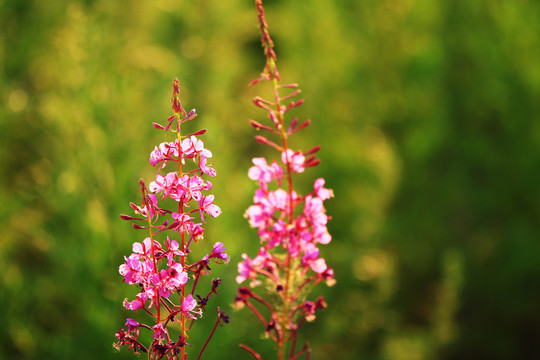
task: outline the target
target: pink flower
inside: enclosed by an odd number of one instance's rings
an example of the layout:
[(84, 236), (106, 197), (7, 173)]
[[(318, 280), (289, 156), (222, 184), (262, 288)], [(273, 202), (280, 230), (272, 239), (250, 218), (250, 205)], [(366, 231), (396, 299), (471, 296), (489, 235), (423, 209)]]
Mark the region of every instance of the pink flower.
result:
[(152, 165), (155, 166), (161, 162), (163, 162), (159, 169), (163, 169), (166, 165), (168, 160), (172, 159), (173, 156), (178, 157), (178, 140), (174, 140), (176, 141), (168, 143), (166, 142), (160, 144), (158, 149), (157, 145), (151, 153), (149, 160)]
[(149, 184), (149, 189), (152, 193), (163, 192), (163, 199), (174, 189), (178, 181), (176, 172), (169, 172), (165, 177), (159, 174), (156, 174), (156, 180)]
[(186, 256), (184, 255), (186, 254), (179, 250), (179, 246), (178, 242), (174, 240), (170, 240), (169, 236), (167, 236), (167, 239), (165, 243), (166, 248), (168, 249), (167, 254), (167, 258), (168, 260), (166, 265), (171, 266), (173, 262), (175, 256)]
[(126, 298), (123, 303), (124, 307), (129, 310), (138, 310), (143, 308), (148, 298), (148, 296), (146, 292), (142, 292), (136, 295), (136, 299), (129, 303), (127, 298)]
[(273, 270), (272, 261), (270, 255), (265, 248), (261, 247), (258, 254), (254, 259), (250, 259), (246, 254), (242, 254), (243, 261), (238, 264), (238, 270), (239, 274), (236, 278), (237, 283), (239, 284), (248, 279), (252, 279), (250, 286), (254, 287), (262, 283), (256, 279), (258, 272), (266, 268), (270, 270)]
[(165, 162), (160, 168), (160, 169), (164, 167), (166, 163), (165, 161), (165, 157), (164, 155), (158, 147), (156, 146), (150, 155), (149, 162), (154, 166), (158, 164), (159, 162), (163, 161)]
[(288, 229), (287, 224), (282, 220), (277, 220), (273, 225), (271, 231), (259, 232), (260, 237), (268, 241), (268, 248), (273, 248), (283, 243), (287, 243), (287, 240), (290, 238), (292, 229)]
[(262, 184), (266, 184), (270, 182), (275, 178), (281, 185), (282, 168), (274, 161), (271, 166), (268, 166), (265, 158), (253, 158), (252, 161), (255, 166), (251, 167), (248, 172), (248, 176), (250, 179), (258, 181)]
[(208, 257), (208, 255), (204, 258), (207, 259), (209, 258), (212, 259), (217, 263), (228, 263), (230, 258), (229, 257), (225, 251), (226, 250), (222, 242), (216, 242), (213, 247), (212, 251)]
[(162, 323), (159, 323), (152, 327), (153, 333), (152, 337), (157, 340), (164, 340), (167, 333), (167, 330), (163, 327)]
[(188, 274), (183, 269), (180, 263), (173, 263), (167, 270), (168, 279), (167, 284), (167, 285), (175, 288), (179, 288), (187, 283), (188, 279)]
[(151, 276), (151, 284), (154, 288), (159, 290), (159, 295), (163, 297), (168, 297), (174, 292), (187, 283), (188, 279), (188, 275), (182, 268), (181, 264), (177, 263), (173, 263), (168, 269), (163, 269), (157, 273), (156, 273)]
[(193, 158), (198, 155), (202, 155), (206, 158), (212, 157), (212, 153), (208, 150), (204, 148), (204, 143), (200, 140), (198, 140), (195, 136), (191, 136), (191, 137), (183, 140), (182, 145), (182, 154), (184, 158)]
[(140, 324), (136, 321), (134, 319), (128, 318), (126, 320), (126, 324), (124, 325), (128, 326), (128, 331), (130, 332), (134, 331), (138, 331), (138, 329)]
[(202, 239), (204, 233), (204, 229), (201, 225), (201, 223), (192, 223), (192, 225), (190, 229), (190, 232), (191, 238), (197, 240)]
[[(206, 261), (190, 262), (187, 255), (193, 250), (189, 247), (204, 235), (202, 223), (195, 223), (191, 213), (199, 212), (203, 223), (206, 213), (215, 218), (221, 213), (221, 208), (214, 203), (214, 195), (206, 194), (212, 187), (212, 183), (202, 178), (207, 176), (215, 176), (216, 172), (209, 160), (212, 156), (212, 152), (204, 147), (204, 142), (195, 137), (206, 133), (206, 128), (193, 133), (183, 140), (176, 139), (172, 142), (162, 142), (151, 151), (148, 161), (160, 171), (165, 168), (169, 161), (187, 166), (165, 174), (156, 174), (155, 179), (146, 186), (144, 181), (140, 180), (142, 199), (142, 205), (130, 204), (138, 216), (120, 215), (123, 220), (137, 221), (132, 226), (137, 229), (146, 229), (150, 235), (142, 241), (132, 243), (132, 252), (119, 267), (119, 272), (123, 277), (123, 281), (137, 286), (139, 292), (132, 301), (124, 300), (123, 304), (126, 309), (136, 311), (142, 309), (154, 316), (154, 321), (151, 325), (141, 324), (133, 319), (127, 319), (128, 331), (120, 330), (116, 335), (119, 341), (114, 347), (128, 346), (136, 352), (140, 351), (149, 352), (149, 358), (177, 357), (187, 338), (187, 327), (181, 330), (178, 342), (172, 341), (166, 328), (169, 322), (175, 321), (172, 316), (182, 313), (186, 318), (195, 319), (197, 314), (201, 316), (207, 301), (214, 295), (220, 282), (220, 278), (212, 280), (212, 288), (206, 297), (194, 298), (197, 284), (202, 283), (202, 276), (210, 272), (209, 259), (217, 263), (229, 262), (229, 258), (222, 243), (216, 241), (210, 254), (205, 257)], [(168, 124), (164, 126), (153, 122), (154, 127), (161, 130), (180, 133), (181, 124), (196, 118), (195, 109), (186, 114), (179, 100), (179, 83), (175, 78), (172, 102), (174, 114), (167, 119)], [(167, 236), (163, 243), (153, 240), (155, 235), (166, 231), (178, 231), (182, 238), (181, 244)], [(153, 341), (150, 347), (145, 347), (138, 339), (140, 327), (152, 330)], [(172, 201), (173, 209), (159, 208), (157, 198), (158, 192), (162, 202), (168, 197), (176, 201), (176, 207)], [(187, 286), (189, 278), (188, 272), (193, 272), (196, 279), (188, 291)], [(218, 307), (219, 321), (225, 323), (226, 315), (220, 315)], [(169, 218), (163, 221), (157, 222), (158, 215)], [(193, 164), (186, 164), (185, 159), (193, 159)], [(176, 305), (177, 298), (173, 294), (178, 294), (180, 299)], [(146, 225), (143, 220), (151, 220)], [(155, 316), (158, 320), (155, 325)]]
[(136, 254), (133, 254), (128, 257), (124, 257), (125, 259), (125, 263), (119, 266), (119, 273), (124, 277), (124, 281), (130, 284), (137, 284), (143, 281), (145, 276), (145, 271), (143, 264), (140, 260), (140, 255)]
[(201, 197), (201, 190), (203, 190), (205, 186), (204, 182), (199, 176), (195, 174), (191, 178), (187, 175), (182, 176), (177, 183), (176, 191), (171, 193), (170, 197), (178, 201), (181, 201), (185, 203), (189, 202), (192, 199), (199, 201)]
[(134, 209), (136, 214), (140, 214), (146, 218), (148, 217), (148, 208), (150, 208), (150, 218), (153, 219), (156, 212), (157, 211), (161, 213), (159, 208), (157, 204), (157, 199), (155, 195), (156, 194), (148, 194), (148, 198), (150, 199), (150, 204), (144, 205), (141, 207), (138, 206), (133, 203), (130, 204), (133, 209)]
[(319, 273), (323, 273), (327, 267), (324, 259), (319, 257), (319, 250), (313, 243), (307, 243), (303, 250), (304, 254), (302, 259), (302, 263), (310, 267), (314, 272)]
[(267, 198), (269, 207), (269, 212), (280, 211), (286, 211), (289, 207), (289, 194), (285, 190), (280, 188), (275, 191), (269, 193)]
[(201, 155), (200, 158), (199, 162), (199, 166), (202, 172), (212, 177), (216, 176), (216, 170), (207, 166), (207, 158), (203, 155)]
[(268, 220), (268, 216), (263, 211), (260, 205), (251, 205), (246, 211), (244, 215), (249, 221), (250, 225), (255, 228), (266, 228)]
[(203, 196), (199, 202), (200, 211), (201, 215), (201, 219), (204, 223), (204, 213), (206, 213), (215, 218), (221, 214), (221, 210), (219, 206), (215, 205), (213, 201), (214, 199), (214, 195), (209, 195), (207, 196)]
[[(142, 244), (138, 242), (133, 243), (132, 248), (133, 253), (136, 254), (140, 254), (144, 256), (144, 257), (148, 257), (150, 256), (152, 252), (151, 243), (151, 239), (148, 237), (144, 239)], [(154, 252), (162, 251), (162, 247), (161, 246), (158, 242), (154, 240)]]
[(326, 200), (334, 196), (333, 192), (331, 189), (327, 189), (323, 187), (325, 183), (325, 181), (323, 178), (319, 178), (315, 181), (314, 185), (314, 189), (317, 196), (318, 197), (322, 200)]
[[(237, 283), (239, 284), (250, 278), (255, 278), (257, 274), (255, 270), (253, 260), (249, 258), (247, 254), (243, 253), (241, 257), (245, 260), (243, 261), (238, 263), (238, 271), (239, 275), (236, 278)], [(260, 281), (256, 282), (260, 284)]]
[(328, 220), (322, 200), (319, 198), (314, 198), (311, 196), (307, 196), (305, 200), (305, 204), (303, 213), (310, 222), (316, 226), (325, 226)]
[(199, 311), (194, 311), (197, 305), (197, 301), (195, 300), (191, 294), (188, 294), (182, 303), (181, 308), (181, 312), (188, 318), (195, 319), (196, 317), (192, 314), (198, 314), (196, 315), (202, 316), (202, 312), (199, 308)]
[(286, 153), (282, 151), (282, 162), (285, 164), (289, 163), (291, 167), (291, 170), (298, 173), (302, 173), (305, 169), (305, 159), (304, 155), (300, 152), (295, 152), (290, 149), (287, 149)]
[(314, 226), (312, 237), (314, 242), (317, 243), (326, 244), (330, 243), (332, 238), (328, 231), (326, 226)]
[(171, 215), (174, 220), (178, 221), (178, 225), (175, 228), (175, 230), (180, 232), (187, 231), (188, 231), (192, 228), (193, 224), (191, 221), (193, 218), (184, 213), (179, 213), (173, 212)]

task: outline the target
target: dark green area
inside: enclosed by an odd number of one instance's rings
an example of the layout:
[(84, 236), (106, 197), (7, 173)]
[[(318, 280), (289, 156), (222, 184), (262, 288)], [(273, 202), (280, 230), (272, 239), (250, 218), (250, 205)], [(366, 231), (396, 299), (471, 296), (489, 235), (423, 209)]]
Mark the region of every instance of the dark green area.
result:
[[(336, 272), (337, 283), (333, 288), (319, 287), (313, 295), (324, 294), (329, 307), (303, 329), (314, 350), (313, 359), (413, 360), (420, 359), (540, 359), (540, 3), (531, 0), (427, 1), (398, 0), (266, 1), (267, 13), (283, 81), (299, 83), (307, 102), (293, 114), (301, 119), (312, 118), (312, 126), (291, 139), (292, 146), (306, 150), (321, 143), (321, 165), (302, 174), (297, 183), (306, 191), (315, 177), (324, 177), (337, 196), (327, 204), (333, 241), (321, 251)], [(20, 1), (0, 1), (0, 199), (0, 357), (8, 359), (132, 359), (129, 351), (113, 351), (114, 334), (132, 314), (122, 309), (123, 298), (133, 296), (136, 290), (123, 283), (117, 269), (133, 243), (144, 237), (119, 218), (139, 196), (138, 179), (154, 176), (147, 157), (155, 145), (169, 139), (150, 125), (169, 116), (172, 78), (179, 77), (185, 108), (196, 108), (200, 118), (191, 124), (192, 130), (207, 127), (206, 144), (215, 153), (215, 196), (224, 213), (208, 223), (206, 246), (222, 240), (233, 260), (228, 266), (215, 266), (214, 275), (223, 279), (219, 298), (209, 305), (209, 313), (191, 333), (192, 360), (213, 325), (216, 304), (231, 315), (231, 324), (217, 332), (210, 344), (206, 359), (249, 358), (237, 345), (242, 341), (272, 358), (272, 341), (261, 339), (262, 329), (247, 311), (232, 311), (237, 263), (243, 252), (255, 253), (259, 243), (256, 234), (242, 217), (255, 189), (246, 176), (252, 157), (273, 154), (254, 140), (249, 118), (266, 121), (265, 114), (252, 106), (250, 98), (266, 89), (246, 85), (259, 74), (264, 62), (259, 43), (255, 9), (251, 1)]]

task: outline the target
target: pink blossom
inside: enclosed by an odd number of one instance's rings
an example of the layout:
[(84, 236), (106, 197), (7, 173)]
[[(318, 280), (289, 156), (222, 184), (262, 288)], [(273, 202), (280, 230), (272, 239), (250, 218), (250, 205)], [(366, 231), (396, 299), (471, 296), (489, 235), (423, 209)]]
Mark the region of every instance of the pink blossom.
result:
[(272, 260), (269, 253), (267, 252), (265, 248), (261, 247), (258, 254), (254, 259), (250, 259), (246, 254), (242, 254), (243, 261), (238, 264), (238, 270), (239, 274), (236, 278), (237, 283), (239, 284), (248, 279), (253, 280), (249, 285), (253, 287), (258, 285), (262, 282), (256, 279), (258, 272), (259, 272), (266, 268), (271, 269), (274, 267), (271, 264)]
[(180, 263), (173, 263), (167, 270), (167, 274), (169, 277), (168, 281), (168, 285), (173, 287), (178, 288), (186, 284), (189, 278), (187, 272), (185, 272)]
[(192, 225), (189, 232), (191, 236), (192, 239), (198, 240), (202, 238), (204, 233), (204, 229), (201, 225), (203, 224), (199, 223), (192, 223)]
[(314, 226), (313, 233), (313, 241), (317, 243), (326, 244), (330, 243), (332, 238), (328, 231), (326, 226)]
[(197, 305), (197, 301), (195, 300), (191, 294), (188, 294), (182, 303), (181, 308), (181, 312), (188, 318), (194, 319), (196, 318), (193, 314), (197, 314), (202, 317), (202, 312), (201, 310), (197, 311), (194, 311)]
[(144, 263), (140, 261), (140, 255), (136, 254), (133, 254), (128, 257), (124, 257), (125, 259), (125, 263), (119, 266), (119, 273), (124, 277), (124, 281), (130, 284), (137, 284), (143, 281), (146, 273), (148, 269), (144, 265)]
[(199, 164), (201, 171), (206, 174), (212, 177), (216, 176), (216, 170), (208, 166), (207, 165), (207, 158), (203, 155), (200, 156)]
[(252, 161), (255, 166), (251, 167), (248, 172), (248, 176), (250, 179), (258, 181), (262, 184), (266, 184), (270, 182), (275, 179), (280, 183), (283, 170), (278, 164), (274, 161), (271, 166), (268, 165), (265, 158), (253, 158)]
[(134, 331), (138, 331), (138, 329), (140, 324), (136, 321), (134, 319), (128, 318), (126, 320), (126, 324), (124, 325), (128, 326), (128, 331), (130, 332)]
[(178, 141), (176, 138), (175, 142), (171, 142), (169, 143), (165, 142), (160, 144), (158, 149), (157, 145), (151, 153), (149, 160), (152, 165), (155, 166), (161, 162), (163, 162), (159, 169), (163, 169), (166, 165), (168, 160), (172, 159), (172, 156), (178, 157)]
[(228, 263), (230, 258), (229, 257), (225, 251), (226, 250), (222, 242), (216, 242), (214, 245), (211, 253), (204, 258), (208, 260), (208, 258), (213, 259), (215, 262), (220, 263)]
[(173, 262), (175, 256), (185, 256), (185, 253), (178, 249), (180, 248), (178, 242), (174, 240), (170, 240), (169, 236), (167, 236), (167, 239), (165, 243), (166, 248), (168, 249), (167, 254), (167, 258), (168, 260), (166, 265), (171, 266)]
[(214, 195), (207, 195), (209, 196), (204, 196), (200, 199), (199, 204), (201, 216), (201, 218), (204, 222), (204, 213), (206, 213), (213, 217), (217, 217), (221, 214), (221, 210), (219, 206), (215, 205), (213, 201), (214, 199)]
[(277, 246), (287, 242), (291, 235), (291, 229), (288, 228), (286, 223), (282, 220), (277, 220), (273, 225), (271, 231), (267, 231), (262, 234), (259, 231), (259, 235), (266, 240), (268, 240), (268, 248), (273, 248)]
[[(140, 254), (144, 256), (144, 257), (148, 257), (152, 254), (151, 239), (148, 237), (144, 239), (142, 244), (138, 242), (133, 243), (132, 248), (133, 253), (136, 254)], [(162, 247), (161, 246), (158, 242), (154, 240), (154, 252), (162, 251)]]
[(286, 152), (282, 152), (282, 162), (285, 164), (290, 164), (291, 170), (298, 173), (302, 173), (305, 169), (305, 159), (304, 155), (300, 152), (295, 152), (288, 148)]
[(263, 211), (261, 206), (257, 205), (251, 205), (246, 211), (244, 215), (249, 221), (250, 225), (255, 228), (265, 228), (267, 225), (268, 217)]
[(313, 243), (307, 243), (303, 250), (304, 254), (302, 259), (302, 263), (308, 266), (317, 273), (321, 273), (325, 271), (327, 267), (324, 259), (319, 257), (319, 250)]
[(126, 309), (131, 310), (138, 310), (143, 308), (148, 298), (148, 296), (146, 292), (142, 292), (136, 295), (136, 299), (129, 303), (127, 298), (125, 299), (123, 304)]
[(149, 184), (149, 189), (152, 193), (163, 192), (163, 199), (174, 189), (177, 183), (177, 176), (176, 172), (169, 172), (165, 177), (159, 174), (156, 174), (156, 180)]
[(204, 143), (200, 140), (199, 140), (194, 136), (189, 137), (191, 138), (184, 139), (181, 145), (182, 147), (182, 151), (183, 157), (188, 158), (193, 158), (198, 155), (202, 155), (206, 158), (212, 157), (212, 153), (208, 150), (204, 148)]
[(152, 276), (152, 285), (159, 289), (159, 295), (167, 298), (173, 292), (178, 288), (186, 284), (188, 280), (188, 276), (186, 272), (182, 268), (180, 264), (175, 263), (168, 269), (162, 269), (159, 273)]
[(164, 340), (167, 333), (167, 330), (163, 327), (162, 323), (158, 323), (152, 327), (153, 331), (153, 333), (152, 337), (157, 340)]
[(241, 257), (245, 260), (243, 261), (238, 263), (238, 271), (239, 275), (237, 275), (236, 280), (239, 284), (250, 278), (255, 278), (257, 274), (254, 267), (254, 263), (252, 259), (249, 258), (247, 254), (243, 253)]
[(305, 200), (305, 204), (303, 213), (310, 222), (316, 226), (325, 226), (328, 220), (322, 200), (319, 198), (314, 198), (311, 196), (307, 196)]
[(165, 158), (164, 154), (162, 153), (160, 149), (156, 146), (150, 155), (149, 162), (154, 166), (158, 164), (158, 163), (162, 161), (165, 163), (159, 168), (163, 168), (166, 165)]
[(314, 189), (317, 196), (323, 201), (328, 199), (334, 196), (333, 192), (331, 189), (327, 189), (323, 187), (325, 183), (325, 181), (323, 178), (319, 178), (315, 181), (314, 185)]
[(132, 203), (131, 204), (132, 208), (134, 209), (136, 214), (140, 214), (146, 218), (148, 217), (148, 208), (150, 208), (150, 218), (153, 219), (155, 214), (156, 214), (156, 211), (160, 211), (160, 210), (157, 204), (157, 199), (155, 195), (156, 194), (148, 194), (148, 198), (150, 199), (150, 204), (148, 204), (148, 206), (144, 205), (140, 207)]
[(285, 190), (280, 188), (275, 191), (269, 193), (267, 198), (268, 202), (268, 212), (280, 211), (284, 211), (288, 210), (289, 206), (289, 194)]
[(180, 232), (187, 231), (188, 231), (192, 228), (193, 224), (191, 221), (194, 218), (184, 213), (180, 213), (174, 212), (171, 215), (174, 220), (178, 221), (178, 225), (175, 228), (175, 230)]
[(183, 201), (181, 202), (188, 203), (192, 199), (199, 201), (201, 197), (201, 191), (205, 186), (204, 181), (196, 174), (191, 177), (187, 175), (183, 175), (178, 181), (176, 185), (176, 191), (171, 193), (170, 197), (178, 201)]

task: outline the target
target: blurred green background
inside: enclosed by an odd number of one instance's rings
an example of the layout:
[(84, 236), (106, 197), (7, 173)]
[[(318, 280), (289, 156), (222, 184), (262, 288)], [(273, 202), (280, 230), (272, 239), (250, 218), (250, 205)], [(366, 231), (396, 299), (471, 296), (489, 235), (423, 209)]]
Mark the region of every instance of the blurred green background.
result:
[[(304, 339), (310, 339), (316, 359), (414, 360), (429, 359), (539, 359), (540, 347), (540, 3), (532, 0), (377, 0), (267, 0), (267, 15), (284, 82), (299, 82), (307, 102), (293, 114), (314, 124), (290, 142), (304, 151), (320, 143), (322, 165), (303, 173), (298, 183), (306, 192), (314, 179), (323, 175), (337, 196), (327, 203), (333, 242), (321, 250), (339, 280), (334, 288), (319, 287), (313, 295), (325, 294), (329, 307), (304, 329)], [(113, 351), (114, 334), (130, 314), (122, 308), (122, 300), (136, 291), (122, 282), (117, 268), (133, 243), (144, 237), (117, 216), (130, 211), (128, 201), (139, 201), (138, 178), (153, 179), (147, 156), (156, 144), (171, 139), (150, 125), (169, 116), (172, 78), (179, 76), (184, 107), (197, 109), (200, 118), (189, 125), (192, 130), (207, 127), (206, 144), (215, 153), (215, 194), (224, 214), (208, 223), (207, 238), (201, 247), (224, 241), (233, 261), (227, 266), (215, 266), (213, 275), (222, 277), (221, 294), (190, 336), (195, 355), (213, 324), (216, 303), (232, 316), (229, 326), (216, 332), (207, 354), (208, 359), (249, 358), (237, 345), (243, 341), (271, 359), (272, 341), (260, 339), (261, 329), (248, 311), (232, 311), (237, 263), (243, 251), (254, 253), (259, 241), (242, 216), (249, 204), (254, 186), (246, 177), (252, 156), (275, 155), (254, 141), (248, 119), (264, 120), (265, 115), (251, 105), (251, 98), (262, 90), (246, 84), (257, 76), (264, 65), (253, 2), (249, 0), (62, 1), (0, 0), (0, 200), (0, 359), (133, 359), (129, 351)]]

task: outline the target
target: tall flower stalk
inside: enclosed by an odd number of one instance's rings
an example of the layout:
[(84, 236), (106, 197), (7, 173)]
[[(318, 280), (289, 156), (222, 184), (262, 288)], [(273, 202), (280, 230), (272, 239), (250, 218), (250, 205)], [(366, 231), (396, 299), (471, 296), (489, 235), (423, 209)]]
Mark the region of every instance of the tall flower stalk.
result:
[[(206, 193), (212, 188), (212, 183), (203, 177), (214, 177), (217, 173), (208, 162), (213, 154), (198, 137), (207, 131), (203, 129), (187, 135), (182, 134), (183, 125), (197, 117), (195, 110), (185, 111), (180, 101), (179, 81), (175, 79), (173, 83), (173, 95), (171, 100), (173, 112), (164, 126), (153, 122), (154, 127), (163, 131), (175, 133), (174, 141), (162, 143), (151, 152), (149, 161), (158, 170), (154, 180), (148, 185), (140, 179), (141, 205), (130, 204), (136, 216), (120, 215), (123, 220), (133, 221), (132, 228), (145, 230), (148, 234), (142, 241), (133, 243), (131, 252), (119, 269), (125, 283), (136, 286), (139, 291), (131, 301), (125, 299), (123, 304), (127, 310), (146, 313), (147, 323), (140, 322), (128, 317), (126, 321), (127, 330), (122, 329), (116, 333), (116, 349), (125, 346), (137, 353), (147, 353), (149, 359), (187, 359), (188, 331), (195, 320), (203, 315), (209, 300), (216, 294), (221, 279), (213, 279), (202, 294), (197, 292), (203, 276), (209, 274), (211, 261), (218, 264), (227, 263), (229, 259), (222, 242), (216, 242), (207, 255), (200, 259), (190, 260), (191, 246), (203, 238), (206, 216), (217, 217), (222, 211), (214, 202), (214, 195)], [(202, 346), (197, 359), (201, 357), (217, 326), (228, 322), (230, 318), (217, 307), (216, 323), (207, 340)], [(152, 338), (150, 346), (145, 346), (139, 337), (141, 330), (150, 332)], [(173, 165), (174, 170), (162, 175), (169, 164)], [(177, 204), (172, 210), (165, 207), (167, 203)], [(178, 333), (173, 336), (174, 327)], [(173, 238), (163, 233), (170, 233)]]
[[(315, 180), (312, 192), (302, 196), (293, 187), (294, 177), (309, 167), (317, 166), (320, 162), (315, 155), (321, 147), (317, 146), (306, 152), (293, 149), (289, 142), (290, 136), (310, 125), (310, 119), (300, 123), (296, 117), (289, 121), (286, 117), (289, 111), (303, 104), (303, 99), (294, 100), (300, 93), (297, 84), (282, 84), (277, 65), (277, 59), (266, 21), (262, 0), (256, 0), (261, 41), (266, 59), (266, 63), (259, 77), (249, 84), (254, 85), (262, 81), (270, 81), (273, 91), (273, 98), (269, 100), (257, 96), (253, 100), (255, 105), (267, 112), (269, 120), (268, 125), (254, 120), (250, 122), (255, 129), (267, 132), (272, 139), (266, 136), (255, 136), (257, 141), (278, 151), (281, 163), (260, 157), (252, 159), (254, 166), (249, 169), (248, 177), (258, 183), (253, 202), (245, 214), (251, 226), (258, 230), (261, 246), (256, 256), (252, 259), (246, 254), (242, 255), (243, 261), (238, 264), (239, 275), (236, 280), (240, 284), (248, 280), (248, 286), (238, 287), (237, 306), (249, 308), (265, 328), (266, 335), (277, 343), (277, 359), (297, 359), (303, 356), (308, 360), (312, 351), (307, 342), (297, 351), (298, 332), (305, 321), (314, 321), (316, 310), (327, 307), (322, 296), (315, 301), (307, 300), (311, 287), (323, 281), (330, 285), (335, 283), (333, 271), (319, 254), (318, 244), (327, 244), (332, 240), (326, 226), (328, 219), (323, 202), (333, 196), (332, 190), (324, 188), (325, 180), (321, 178)], [(260, 355), (247, 345), (241, 344), (242, 348), (249, 352), (255, 359), (261, 359)], [(265, 290), (254, 291), (264, 283)]]

